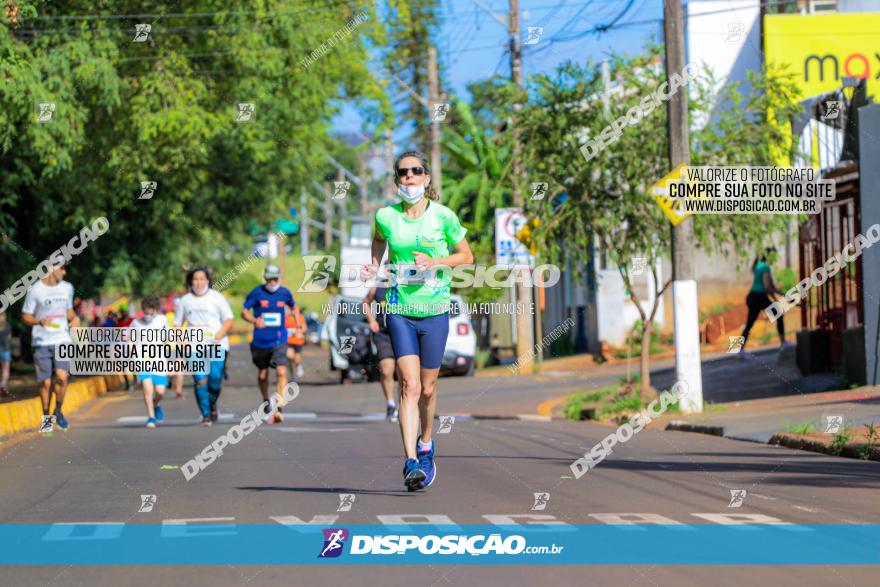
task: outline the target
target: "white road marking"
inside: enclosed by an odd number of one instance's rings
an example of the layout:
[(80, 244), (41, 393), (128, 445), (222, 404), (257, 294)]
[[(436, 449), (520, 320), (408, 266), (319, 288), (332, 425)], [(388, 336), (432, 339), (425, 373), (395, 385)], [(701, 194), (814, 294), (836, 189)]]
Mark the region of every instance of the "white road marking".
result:
[[(145, 416), (125, 416), (117, 418), (115, 422), (122, 424), (138, 424), (142, 425), (146, 423), (147, 417)], [(218, 422), (230, 422), (235, 420), (235, 413), (220, 413), (218, 416)], [(186, 418), (182, 419), (174, 419), (173, 422), (178, 423), (192, 423), (197, 424), (202, 421), (199, 419)], [(165, 422), (169, 421), (167, 415)]]
[(348, 428), (316, 428), (294, 427), (280, 427), (276, 425), (267, 429), (287, 432), (344, 432), (361, 430), (361, 428), (350, 427)]
[(752, 496), (767, 500), (776, 500), (776, 498), (756, 493), (751, 493)]

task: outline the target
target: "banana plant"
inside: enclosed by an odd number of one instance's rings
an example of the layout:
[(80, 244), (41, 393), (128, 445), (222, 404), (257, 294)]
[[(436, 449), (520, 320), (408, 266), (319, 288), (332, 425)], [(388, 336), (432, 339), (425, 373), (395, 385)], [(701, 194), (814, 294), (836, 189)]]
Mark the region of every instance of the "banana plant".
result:
[(510, 157), (510, 137), (502, 133), (492, 136), (476, 122), (468, 104), (458, 100), (453, 106), (457, 124), (446, 129), (443, 138), (443, 150), (449, 161), (444, 169), (444, 199), (447, 205), (457, 213), (462, 221), (480, 240), (492, 238), (492, 232), (486, 230), (493, 222), (493, 209), (512, 205)]

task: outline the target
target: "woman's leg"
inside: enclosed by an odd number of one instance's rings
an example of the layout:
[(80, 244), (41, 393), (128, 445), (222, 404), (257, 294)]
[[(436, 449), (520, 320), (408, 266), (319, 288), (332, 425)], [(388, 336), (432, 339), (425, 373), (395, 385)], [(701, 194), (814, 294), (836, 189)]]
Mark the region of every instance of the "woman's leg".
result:
[(379, 361), (378, 368), (381, 388), (382, 388), (386, 403), (394, 403), (394, 375), (396, 363), (394, 359), (389, 358)]
[(744, 348), (750, 332), (761, 310), (760, 300), (756, 299), (755, 292), (750, 292), (746, 299), (746, 304), (748, 308), (748, 313), (747, 322), (742, 334), (744, 339), (742, 348)]
[(422, 391), (422, 396), (420, 401), (421, 439), (424, 443), (430, 442), (436, 406), (436, 386), (448, 337), (449, 323), (448, 315), (443, 314), (423, 319), (420, 323), (418, 335), (421, 363), (421, 370), (420, 374)]
[(208, 375), (204, 374), (193, 374), (194, 388), (194, 396), (203, 419), (210, 417), (210, 403), (208, 391)]
[(405, 456), (408, 459), (416, 459), (416, 445), (419, 432), (421, 385), (420, 370), (420, 361), (418, 355), (408, 355), (398, 358), (398, 365), (401, 375), (401, 396), (399, 410), (399, 420)]
[(783, 316), (781, 314), (776, 322), (779, 339), (781, 345), (785, 343), (785, 333)]
[(7, 360), (2, 360), (4, 361), (0, 361), (0, 387), (5, 389), (8, 385), (10, 375), (10, 371), (11, 361)]
[(431, 442), (433, 425), (436, 409), (436, 386), (439, 375), (439, 368), (433, 369), (428, 369), (422, 368), (420, 371), (422, 392), (419, 401), (419, 415), (420, 419), (421, 433), (419, 438), (422, 443), (427, 444)]
[(426, 489), (434, 482), (436, 476), (435, 447), (432, 438), (433, 424), (437, 401), (436, 386), (448, 336), (449, 324), (448, 315), (444, 314), (422, 319), (419, 324), (419, 340), (421, 363), (420, 375), (422, 391), (419, 403), (421, 434), (417, 452), (420, 468), (426, 475), (421, 488)]
[(184, 373), (176, 373), (172, 375), (173, 385), (175, 392), (175, 398), (179, 399), (183, 398), (183, 389)]
[(166, 389), (166, 385), (155, 385), (154, 406), (158, 406), (164, 397)]
[(143, 393), (148, 419), (155, 419), (154, 400), (154, 388), (153, 381), (148, 377), (142, 380)]
[(207, 382), (210, 409), (209, 414), (212, 419), (216, 421), (217, 417), (217, 405), (222, 389), (222, 385), (224, 376), (227, 353), (224, 349), (221, 358), (210, 362), (210, 371), (208, 375)]
[(415, 459), (419, 422), (419, 399), (421, 395), (421, 378), (420, 374), (421, 364), (419, 353), (419, 343), (416, 329), (412, 322), (403, 316), (392, 315), (387, 318), (392, 345), (397, 362), (401, 391), (399, 406), (399, 420), (402, 439), (404, 446), (404, 453), (407, 459)]

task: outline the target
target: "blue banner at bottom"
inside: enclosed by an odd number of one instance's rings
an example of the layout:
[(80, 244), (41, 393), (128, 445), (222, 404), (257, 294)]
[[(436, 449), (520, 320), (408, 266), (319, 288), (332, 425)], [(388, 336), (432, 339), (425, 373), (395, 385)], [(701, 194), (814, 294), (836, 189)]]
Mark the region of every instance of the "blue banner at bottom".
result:
[(107, 523), (103, 524), (0, 525), (0, 565), (207, 565), (391, 564), (648, 565), (880, 565), (880, 525), (809, 525), (775, 524), (709, 525), (559, 525), (538, 527), (519, 525), (401, 526), (367, 525), (242, 525), (165, 523), (160, 525)]

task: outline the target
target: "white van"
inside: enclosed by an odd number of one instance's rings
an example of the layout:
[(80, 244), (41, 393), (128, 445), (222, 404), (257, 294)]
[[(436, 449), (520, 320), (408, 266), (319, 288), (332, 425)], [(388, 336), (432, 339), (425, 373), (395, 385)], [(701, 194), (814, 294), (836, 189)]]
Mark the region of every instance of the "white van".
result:
[(460, 295), (452, 295), (450, 301), (450, 325), (448, 338), (440, 371), (452, 374), (472, 376), (475, 370), (475, 358), (477, 339), (470, 317), (467, 306)]
[[(450, 326), (440, 374), (465, 375), (470, 376), (474, 374), (477, 339), (466, 305), (460, 295), (452, 295), (449, 314)], [(340, 352), (340, 336), (345, 335), (364, 336), (368, 331), (364, 316), (358, 312), (360, 301), (356, 298), (338, 296), (333, 304), (334, 312), (325, 320), (322, 331), (322, 339), (328, 340), (330, 349), (330, 369), (343, 371), (342, 377), (345, 378), (345, 373), (350, 367), (348, 357)], [(343, 312), (341, 317), (336, 313), (339, 308), (350, 308), (350, 312)]]

